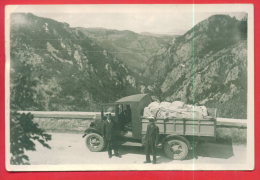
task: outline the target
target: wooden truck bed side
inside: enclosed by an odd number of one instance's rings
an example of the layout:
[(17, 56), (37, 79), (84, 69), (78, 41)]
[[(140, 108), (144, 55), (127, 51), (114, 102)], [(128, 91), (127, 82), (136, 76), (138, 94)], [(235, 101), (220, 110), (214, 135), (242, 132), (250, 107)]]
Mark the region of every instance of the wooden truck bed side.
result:
[[(170, 134), (175, 135), (192, 136), (196, 136), (215, 137), (216, 135), (216, 120), (215, 118), (207, 119), (186, 119), (173, 118), (169, 119), (158, 119), (156, 120), (156, 124), (159, 128), (160, 134)], [(146, 117), (141, 117), (142, 127), (142, 134), (145, 134), (146, 132), (149, 121)]]

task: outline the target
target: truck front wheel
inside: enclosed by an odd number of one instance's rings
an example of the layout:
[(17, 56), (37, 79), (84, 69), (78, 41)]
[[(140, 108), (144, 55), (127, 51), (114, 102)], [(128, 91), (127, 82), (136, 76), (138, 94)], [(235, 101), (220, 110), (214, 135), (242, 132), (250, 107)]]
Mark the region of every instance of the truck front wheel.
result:
[(97, 152), (102, 151), (105, 147), (105, 143), (104, 138), (100, 135), (96, 133), (91, 133), (87, 135), (86, 138), (86, 144), (89, 150), (93, 152)]
[(181, 160), (185, 159), (188, 154), (188, 146), (184, 141), (177, 139), (171, 139), (167, 141), (166, 141), (164, 145), (164, 151), (167, 157), (173, 159), (177, 160)]

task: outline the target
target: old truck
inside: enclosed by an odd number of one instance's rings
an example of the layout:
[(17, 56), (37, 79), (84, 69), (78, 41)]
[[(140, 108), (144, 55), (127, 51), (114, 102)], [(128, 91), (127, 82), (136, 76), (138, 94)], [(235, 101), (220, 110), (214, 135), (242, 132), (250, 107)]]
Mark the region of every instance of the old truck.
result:
[[(147, 117), (143, 117), (144, 108), (149, 105), (152, 101), (151, 97), (147, 94), (137, 94), (122, 98), (113, 103), (101, 105), (101, 112), (93, 119), (95, 119), (85, 131), (83, 137), (85, 137), (85, 141), (88, 148), (91, 152), (96, 152), (104, 150), (106, 146), (102, 133), (102, 128), (105, 118), (106, 113), (110, 112), (118, 127), (118, 132), (116, 133), (121, 143), (129, 141), (143, 143), (143, 141), (149, 121)], [(216, 118), (214, 116), (206, 119), (187, 119), (181, 118), (161, 119), (157, 118), (156, 123), (159, 128), (159, 145), (164, 151), (166, 156), (172, 159), (176, 159), (181, 160), (185, 159), (190, 151), (195, 150), (197, 141), (214, 140), (216, 136)], [(122, 118), (121, 115), (122, 111), (129, 116)]]

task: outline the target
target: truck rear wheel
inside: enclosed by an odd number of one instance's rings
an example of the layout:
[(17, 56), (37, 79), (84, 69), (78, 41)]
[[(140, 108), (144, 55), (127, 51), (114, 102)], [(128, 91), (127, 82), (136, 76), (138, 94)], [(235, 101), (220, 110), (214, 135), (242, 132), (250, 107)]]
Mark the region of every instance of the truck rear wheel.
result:
[(96, 133), (91, 133), (87, 135), (86, 138), (86, 144), (89, 150), (93, 152), (97, 152), (102, 151), (105, 147), (105, 143), (104, 138), (100, 135)]
[(173, 159), (177, 160), (181, 160), (185, 159), (188, 154), (188, 145), (184, 141), (177, 139), (171, 139), (167, 141), (166, 141), (164, 145), (164, 151), (167, 157)]

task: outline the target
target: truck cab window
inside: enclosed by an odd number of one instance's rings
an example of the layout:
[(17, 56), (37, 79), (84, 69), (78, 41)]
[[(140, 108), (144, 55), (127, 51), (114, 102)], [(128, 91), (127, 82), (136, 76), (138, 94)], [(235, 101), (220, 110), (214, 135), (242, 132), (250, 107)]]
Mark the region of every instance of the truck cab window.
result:
[(125, 106), (124, 114), (125, 118), (124, 125), (124, 129), (128, 131), (132, 131), (132, 113), (131, 106), (128, 104), (126, 105)]
[(128, 123), (132, 121), (132, 113), (130, 105), (126, 105), (125, 114), (124, 112), (125, 116), (125, 122)]

